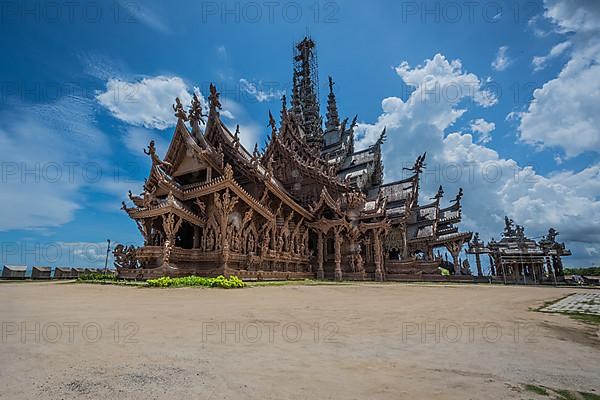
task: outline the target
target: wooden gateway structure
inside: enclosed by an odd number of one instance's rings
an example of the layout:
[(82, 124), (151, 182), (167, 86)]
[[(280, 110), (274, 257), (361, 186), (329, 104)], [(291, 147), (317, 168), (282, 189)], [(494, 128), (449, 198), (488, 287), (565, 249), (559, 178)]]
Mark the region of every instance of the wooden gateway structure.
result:
[(279, 124), (269, 112), (270, 135), (263, 152), (256, 145), (252, 152), (240, 144), (240, 128), (230, 129), (220, 119), (221, 102), (215, 86), (210, 86), (208, 115), (204, 115), (200, 101), (195, 94), (187, 113), (178, 98), (173, 108), (178, 122), (164, 160), (157, 155), (153, 141), (144, 152), (152, 159), (151, 171), (140, 196), (129, 194), (133, 207), (123, 203), (123, 208), (136, 223), (145, 241), (141, 248), (119, 245), (114, 252), (116, 266), (120, 277), (145, 279), (150, 277), (196, 275), (235, 275), (248, 279), (291, 279), (314, 278), (364, 280), (396, 279), (404, 276), (439, 275), (440, 256), (434, 257), (434, 248), (446, 248), (452, 255), (456, 266), (463, 244), (471, 239), (471, 233), (459, 233), (456, 225), (461, 219), (462, 189), (447, 208), (441, 205), (443, 191), (441, 187), (430, 203), (422, 205), (418, 203), (420, 175), (425, 167), (425, 154), (417, 158), (406, 179), (384, 184), (381, 148), (385, 139), (385, 129), (374, 145), (358, 151), (354, 149), (354, 133), (357, 118), (340, 120), (331, 77), (325, 123), (320, 113), (314, 43), (309, 37), (296, 45), (291, 106), (283, 96)]
[(490, 275), (497, 277), (505, 282), (536, 283), (564, 281), (564, 271), (561, 257), (572, 255), (570, 250), (566, 249), (565, 244), (556, 242), (556, 238), (559, 234), (554, 228), (550, 228), (547, 235), (537, 242), (525, 235), (523, 226), (515, 225), (512, 219), (505, 217), (505, 227), (500, 242), (493, 239), (486, 244), (479, 239), (478, 232), (468, 246), (467, 253), (475, 254), (478, 274), (482, 275), (481, 254), (488, 254), (490, 262)]

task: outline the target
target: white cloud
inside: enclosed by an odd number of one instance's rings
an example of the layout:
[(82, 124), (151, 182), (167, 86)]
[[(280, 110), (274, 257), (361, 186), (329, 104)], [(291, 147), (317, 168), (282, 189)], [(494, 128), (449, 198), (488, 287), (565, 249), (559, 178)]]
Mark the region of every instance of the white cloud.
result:
[(557, 165), (561, 165), (564, 161), (563, 156), (562, 158), (560, 154), (555, 154), (553, 159)]
[[(383, 128), (387, 127), (387, 140), (382, 148), (385, 166), (385, 177), (387, 182), (406, 177), (407, 172), (401, 169), (413, 163), (417, 155), (427, 150), (427, 167), (422, 177), (421, 203), (427, 202), (441, 183), (444, 187), (447, 201), (453, 197), (460, 186), (464, 188), (463, 210), (464, 216), (463, 228), (480, 232), (485, 239), (498, 238), (502, 228), (504, 215), (511, 215), (519, 224), (526, 225), (528, 236), (535, 237), (545, 234), (551, 225), (561, 232), (560, 239), (568, 242), (579, 258), (579, 262), (587, 262), (583, 245), (589, 246), (600, 241), (600, 202), (597, 195), (600, 191), (599, 166), (594, 166), (580, 172), (567, 171), (546, 177), (539, 175), (532, 166), (519, 166), (514, 160), (502, 158), (496, 151), (485, 146), (484, 142), (476, 143), (470, 133), (448, 132), (464, 111), (459, 109), (456, 103), (440, 101), (431, 93), (424, 96), (421, 90), (415, 90), (405, 102), (395, 96), (382, 100), (382, 113), (374, 124), (364, 123), (359, 125), (358, 143), (363, 147), (374, 142)], [(397, 69), (402, 79), (425, 80), (429, 89), (450, 80), (459, 81), (467, 79), (459, 62), (449, 62), (440, 54), (420, 66), (411, 69), (405, 62)], [(478, 133), (491, 132), (492, 123), (479, 119), (472, 122), (472, 130)], [(465, 99), (477, 99), (476, 92), (465, 97)], [(469, 76), (468, 80), (482, 81), (476, 76)], [(485, 102), (474, 102), (485, 107)]]
[(470, 129), (474, 132), (480, 133), (479, 143), (489, 143), (491, 140), (491, 133), (495, 128), (496, 126), (494, 122), (489, 122), (481, 118), (473, 120), (470, 124)]
[(508, 46), (501, 46), (498, 50), (495, 60), (491, 64), (495, 71), (503, 71), (507, 69), (512, 63), (512, 59), (507, 55), (508, 50)]
[(379, 116), (376, 124), (363, 124), (358, 126), (363, 130), (363, 135), (357, 139), (357, 147), (362, 148), (374, 142), (379, 136), (383, 128), (387, 126), (389, 139), (386, 147), (392, 153), (401, 149), (395, 149), (395, 141), (392, 137), (393, 134), (401, 135), (408, 141), (417, 144), (418, 149), (413, 145), (415, 153), (424, 151), (429, 144), (429, 139), (433, 140), (441, 135), (444, 129), (452, 125), (467, 110), (456, 107), (466, 100), (473, 100), (476, 104), (486, 107), (496, 104), (497, 100), (494, 94), (485, 90), (483, 81), (477, 75), (463, 71), (460, 60), (448, 61), (442, 54), (436, 54), (432, 59), (426, 60), (424, 64), (413, 68), (406, 62), (401, 63), (395, 70), (405, 83), (415, 89), (405, 102), (399, 97), (389, 97), (382, 100), (383, 113)]
[(119, 11), (121, 12), (120, 17), (124, 22), (129, 23), (140, 21), (140, 22), (154, 30), (161, 33), (170, 33), (171, 31), (170, 26), (164, 20), (165, 16), (169, 14), (158, 10), (154, 10), (150, 8), (149, 2), (140, 3), (128, 2), (121, 2)]
[[(177, 121), (172, 108), (176, 97), (179, 97), (185, 109), (189, 108), (192, 96), (190, 92), (194, 92), (199, 98), (204, 115), (208, 113), (208, 102), (197, 87), (190, 90), (181, 77), (172, 77), (156, 76), (132, 82), (119, 79), (110, 79), (107, 83), (107, 90), (97, 95), (98, 102), (109, 110), (115, 118), (134, 126), (149, 129), (163, 130), (175, 126)], [(231, 120), (235, 119), (237, 115), (244, 113), (243, 108), (237, 103), (224, 97), (221, 100), (223, 108), (220, 112), (221, 117)]]
[(595, 32), (600, 30), (600, 3), (596, 1), (582, 0), (544, 0), (544, 4), (546, 8), (545, 15), (548, 18), (556, 25), (556, 30), (561, 33), (572, 32)]
[[(164, 156), (169, 145), (168, 138), (159, 132), (139, 127), (129, 127), (127, 130), (123, 138), (124, 143), (130, 152), (144, 158), (148, 158), (143, 152), (147, 147), (151, 140), (154, 140), (159, 156)], [(148, 168), (150, 164), (148, 161)]]
[(263, 129), (258, 125), (254, 123), (247, 123), (249, 124), (240, 125), (240, 141), (243, 146), (250, 152), (252, 152), (254, 148), (257, 143), (261, 133)]
[(280, 99), (285, 93), (285, 91), (279, 90), (269, 85), (268, 90), (262, 90), (263, 82), (255, 83), (243, 78), (239, 80), (240, 85), (240, 89), (244, 92), (248, 94), (254, 99), (259, 102), (271, 101), (275, 99)]
[(113, 116), (129, 124), (154, 129), (162, 130), (175, 125), (177, 121), (173, 114), (172, 105), (178, 96), (184, 105), (189, 105), (191, 101), (191, 95), (185, 82), (179, 77), (156, 76), (132, 82), (114, 78), (107, 81), (107, 90), (97, 95), (97, 100), (113, 114)]
[(546, 56), (535, 56), (532, 61), (533, 66), (535, 71), (541, 70), (545, 68), (548, 61), (560, 56), (562, 54), (571, 46), (571, 42), (567, 41), (558, 44), (554, 46)]
[(547, 36), (552, 32), (544, 28), (540, 27), (540, 24), (543, 19), (538, 15), (534, 15), (533, 17), (528, 20), (527, 24), (528, 26), (533, 32), (537, 37), (545, 37)]
[(600, 44), (596, 38), (600, 33), (600, 3), (574, 0), (549, 0), (545, 2), (547, 9), (545, 15), (553, 21), (558, 32), (576, 32), (570, 39), (572, 50), (570, 59), (556, 78), (547, 82), (540, 88), (534, 91), (533, 100), (526, 111), (521, 114), (521, 120), (519, 128), (521, 140), (542, 147), (557, 147), (563, 149), (567, 157), (572, 157), (587, 151), (600, 152), (600, 136), (597, 131), (600, 124), (600, 115), (597, 111), (597, 106), (600, 102)]
[(29, 230), (60, 226), (71, 221), (77, 210), (83, 208), (86, 202), (82, 193), (83, 187), (98, 183), (96, 179), (103, 168), (101, 161), (106, 154), (108, 148), (106, 136), (94, 126), (92, 102), (79, 98), (66, 97), (55, 103), (31, 106), (18, 105), (10, 114), (6, 113), (0, 117), (0, 147), (3, 153), (2, 166), (2, 201), (3, 205), (0, 209), (0, 230)]
[(225, 46), (223, 45), (217, 47), (217, 53), (221, 56), (226, 57), (227, 55), (227, 51)]

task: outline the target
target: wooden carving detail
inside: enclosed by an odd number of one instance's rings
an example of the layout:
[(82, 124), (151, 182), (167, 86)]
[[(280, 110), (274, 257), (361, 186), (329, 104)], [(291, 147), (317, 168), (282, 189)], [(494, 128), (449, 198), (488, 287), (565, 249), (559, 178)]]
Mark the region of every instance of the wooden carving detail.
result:
[(141, 267), (141, 263), (137, 257), (137, 250), (135, 246), (125, 246), (121, 244), (118, 244), (113, 251), (114, 260), (115, 266), (119, 269), (136, 269)]
[(152, 161), (152, 164), (161, 167), (166, 171), (169, 171), (172, 167), (173, 166), (169, 163), (160, 159), (156, 152), (155, 141), (151, 140), (147, 150), (145, 148), (144, 151), (145, 154), (150, 156)]
[(237, 230), (232, 227), (231, 226), (228, 232), (228, 219), (238, 202), (238, 197), (231, 195), (229, 189), (226, 189), (222, 196), (217, 191), (214, 195), (214, 201), (216, 218), (219, 228), (219, 232), (217, 240), (223, 250), (229, 251), (230, 247), (230, 241), (237, 239)]
[(171, 253), (175, 245), (175, 237), (181, 226), (183, 221), (184, 220), (174, 214), (170, 213), (162, 216), (163, 223), (163, 227), (165, 234), (165, 239), (163, 247), (163, 264), (169, 264), (170, 258)]
[(178, 96), (175, 100), (176, 104), (172, 106), (174, 113), (175, 111), (175, 116), (179, 119), (186, 121), (188, 120), (188, 117), (185, 112), (182, 104)]

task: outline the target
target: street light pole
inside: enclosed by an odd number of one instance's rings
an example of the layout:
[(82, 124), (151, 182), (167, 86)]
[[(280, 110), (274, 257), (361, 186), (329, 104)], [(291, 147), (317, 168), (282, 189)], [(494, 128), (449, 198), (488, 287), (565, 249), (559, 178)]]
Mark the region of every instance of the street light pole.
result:
[(104, 274), (105, 276), (107, 273), (107, 269), (108, 259), (110, 251), (110, 243), (111, 243), (110, 239), (107, 239), (107, 249), (105, 261)]

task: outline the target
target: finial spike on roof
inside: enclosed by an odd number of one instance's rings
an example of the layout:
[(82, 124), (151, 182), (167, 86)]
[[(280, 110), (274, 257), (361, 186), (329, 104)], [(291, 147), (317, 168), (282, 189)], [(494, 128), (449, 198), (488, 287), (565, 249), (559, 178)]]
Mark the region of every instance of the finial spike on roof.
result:
[(180, 119), (187, 122), (188, 118), (184, 110), (183, 106), (179, 97), (176, 97), (175, 102), (176, 100), (176, 104), (172, 105), (173, 111), (175, 112), (175, 116), (179, 119)]
[(269, 111), (269, 121), (268, 126), (270, 126), (272, 130), (272, 137), (274, 138), (276, 135), (277, 128), (276, 127), (276, 122), (270, 110)]
[(209, 89), (210, 91), (209, 102), (211, 111), (212, 110), (220, 110), (222, 107), (221, 103), (219, 99), (220, 95), (217, 91), (215, 86), (212, 82)]

